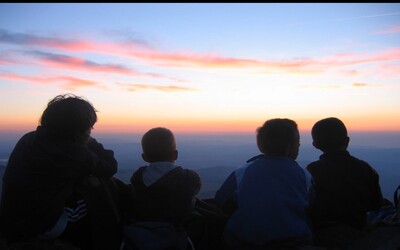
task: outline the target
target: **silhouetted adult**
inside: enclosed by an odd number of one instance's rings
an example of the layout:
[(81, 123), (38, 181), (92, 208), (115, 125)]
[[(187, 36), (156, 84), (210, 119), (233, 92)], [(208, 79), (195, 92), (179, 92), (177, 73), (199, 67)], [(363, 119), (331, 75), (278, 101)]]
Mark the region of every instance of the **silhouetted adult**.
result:
[(346, 127), (342, 121), (334, 117), (330, 117), (319, 121), (314, 124), (311, 132), (313, 140), (313, 146), (323, 152), (317, 161), (310, 163), (307, 167), (313, 177), (315, 184), (315, 201), (311, 209), (311, 217), (316, 237), (316, 244), (320, 244), (333, 247), (343, 247), (349, 244), (357, 238), (361, 236), (361, 229), (366, 225), (367, 219), (367, 212), (379, 209), (383, 204), (383, 199), (379, 182), (379, 175), (368, 163), (352, 156), (347, 150), (348, 145), (350, 140), (348, 136)]
[(312, 235), (306, 212), (309, 205), (310, 193), (312, 191), (311, 176), (307, 171), (300, 167), (296, 161), (300, 144), (297, 124), (289, 119), (270, 119), (257, 129), (257, 145), (262, 154), (249, 159), (245, 164), (234, 171), (225, 181), (216, 194), (215, 201), (226, 211), (232, 214), (226, 225), (224, 233), (224, 240), (227, 249), (288, 249), (312, 243)]
[(96, 110), (89, 102), (77, 96), (70, 94), (57, 96), (49, 102), (40, 119), (40, 124), (35, 131), (27, 133), (19, 140), (11, 154), (3, 178), (3, 184), (0, 209), (0, 222), (2, 234), (6, 237), (9, 243), (25, 242), (43, 240), (65, 239), (82, 249), (118, 249), (121, 239), (121, 228), (117, 203), (118, 189), (115, 181), (111, 178), (117, 171), (117, 163), (112, 150), (105, 149), (102, 145), (90, 136), (93, 127), (97, 120)]

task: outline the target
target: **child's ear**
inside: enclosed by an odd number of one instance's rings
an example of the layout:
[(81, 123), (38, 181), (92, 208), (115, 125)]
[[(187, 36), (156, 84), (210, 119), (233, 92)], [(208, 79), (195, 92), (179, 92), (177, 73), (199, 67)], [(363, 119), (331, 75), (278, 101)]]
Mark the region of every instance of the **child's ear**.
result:
[(317, 142), (313, 141), (312, 144), (315, 148), (320, 149)]
[(141, 155), (143, 160), (146, 162), (148, 162), (148, 158), (147, 157), (143, 152), (142, 155)]
[(175, 150), (173, 155), (174, 161), (177, 160), (178, 156), (178, 152), (179, 151)]
[(347, 136), (345, 142), (345, 144), (346, 148), (347, 148), (350, 141), (350, 137)]

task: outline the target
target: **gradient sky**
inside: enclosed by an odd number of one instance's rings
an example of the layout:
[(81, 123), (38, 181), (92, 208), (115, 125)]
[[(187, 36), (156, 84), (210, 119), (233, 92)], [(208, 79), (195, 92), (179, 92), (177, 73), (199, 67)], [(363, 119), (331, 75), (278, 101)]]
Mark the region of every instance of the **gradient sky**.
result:
[(309, 130), (317, 120), (334, 115), (343, 120), (351, 131), (400, 131), (400, 4), (358, 3), (253, 3), (249, 4), (211, 3), (117, 3), (86, 4), (78, 3), (0, 3), (0, 132), (33, 130), (49, 100), (59, 94), (73, 93), (90, 101), (99, 112), (95, 130), (106, 132), (143, 132), (152, 127), (163, 126), (182, 132), (204, 131), (219, 132), (253, 131), (267, 119), (280, 117), (294, 119), (302, 130)]

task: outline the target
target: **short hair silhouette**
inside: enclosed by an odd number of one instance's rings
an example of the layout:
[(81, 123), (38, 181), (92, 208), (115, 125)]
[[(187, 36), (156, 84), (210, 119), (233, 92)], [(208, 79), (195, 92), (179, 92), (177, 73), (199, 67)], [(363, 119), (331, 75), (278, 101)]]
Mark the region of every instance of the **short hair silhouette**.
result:
[(311, 132), (314, 146), (321, 150), (325, 152), (327, 151), (331, 151), (340, 149), (344, 147), (347, 148), (348, 144), (348, 136), (346, 127), (342, 121), (335, 117), (330, 117), (321, 120), (315, 123), (313, 127)]
[(174, 158), (176, 150), (176, 144), (175, 139), (173, 133), (169, 129), (161, 127), (156, 127), (158, 128), (153, 128), (144, 134), (141, 141), (143, 153), (146, 157), (145, 161), (151, 162), (170, 161)]
[(96, 111), (92, 104), (82, 98), (72, 94), (66, 94), (62, 95), (58, 95), (49, 102), (41, 117), (40, 122), (41, 125), (48, 128), (53, 133), (57, 136), (66, 138), (75, 136), (83, 133), (94, 126), (97, 120)]
[(294, 121), (289, 119), (283, 118), (274, 118), (266, 121), (262, 127), (257, 128), (257, 145), (260, 151), (266, 155), (273, 156), (285, 156), (287, 153), (288, 147), (290, 147), (299, 139), (299, 135), (297, 125)]

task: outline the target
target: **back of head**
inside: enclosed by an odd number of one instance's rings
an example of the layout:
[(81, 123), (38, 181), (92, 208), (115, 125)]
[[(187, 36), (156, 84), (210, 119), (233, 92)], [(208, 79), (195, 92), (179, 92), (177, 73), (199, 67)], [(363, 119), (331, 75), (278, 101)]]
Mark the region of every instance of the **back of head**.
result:
[(149, 162), (171, 161), (176, 159), (174, 158), (176, 151), (176, 144), (174, 136), (172, 132), (168, 128), (157, 127), (150, 130), (143, 135), (141, 142), (142, 146), (143, 154), (146, 158), (145, 160)]
[(71, 139), (85, 132), (93, 127), (97, 120), (96, 110), (94, 108), (89, 102), (79, 97), (72, 94), (66, 94), (64, 95), (58, 95), (49, 102), (40, 119), (40, 124), (50, 130), (52, 134), (59, 138), (67, 139), (67, 138)]
[(296, 158), (298, 153), (299, 139), (299, 134), (298, 130), (297, 125), (293, 120), (287, 119), (276, 118), (276, 119), (267, 120), (263, 125), (257, 129), (257, 144), (260, 151), (266, 155), (271, 156), (290, 156), (288, 150), (293, 147), (294, 152), (290, 152), (290, 154), (295, 154), (292, 158)]
[(343, 148), (347, 148), (348, 143), (348, 139), (347, 130), (343, 122), (337, 118), (333, 117), (329, 117), (321, 120), (315, 123), (313, 127), (311, 132), (314, 146), (321, 150), (325, 152), (338, 150)]

